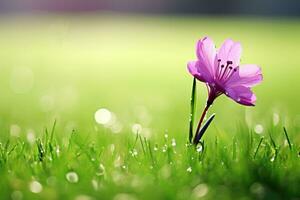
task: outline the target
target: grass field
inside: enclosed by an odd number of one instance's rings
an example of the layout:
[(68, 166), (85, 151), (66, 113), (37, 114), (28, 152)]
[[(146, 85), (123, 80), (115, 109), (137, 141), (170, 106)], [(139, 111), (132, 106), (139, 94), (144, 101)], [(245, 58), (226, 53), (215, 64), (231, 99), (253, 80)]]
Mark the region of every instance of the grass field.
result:
[[(85, 15), (0, 16), (0, 193), (1, 199), (74, 199), (78, 200), (97, 199), (131, 200), (146, 199), (300, 199), (300, 112), (299, 108), (300, 96), (299, 63), (300, 21), (296, 19), (272, 19), (268, 18), (149, 16), (105, 14), (99, 15)], [(204, 136), (205, 147), (197, 150), (187, 145), (189, 109), (192, 78), (186, 71), (186, 62), (195, 58), (195, 41), (207, 35), (211, 37), (219, 44), (228, 37), (241, 42), (243, 46), (242, 63), (257, 63), (263, 68), (264, 82), (254, 89), (258, 98), (256, 107), (247, 108), (239, 105), (224, 96), (217, 99), (210, 111), (216, 113), (216, 117)], [(207, 93), (204, 85), (198, 83), (197, 120), (204, 105)], [(103, 115), (95, 115), (96, 110), (107, 108)], [(285, 135), (283, 126), (287, 131)]]

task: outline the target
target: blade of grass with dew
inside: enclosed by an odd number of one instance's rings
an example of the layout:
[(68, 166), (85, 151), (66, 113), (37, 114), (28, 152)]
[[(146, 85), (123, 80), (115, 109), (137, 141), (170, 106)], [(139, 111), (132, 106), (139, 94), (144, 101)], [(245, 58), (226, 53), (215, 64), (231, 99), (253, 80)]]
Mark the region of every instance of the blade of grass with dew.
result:
[(206, 149), (205, 146), (205, 141), (203, 140), (204, 141), (200, 141), (198, 145), (202, 146), (201, 147), (201, 151), (198, 151), (197, 149), (198, 154), (199, 152), (198, 156), (198, 160), (201, 161), (204, 159)]
[(279, 149), (276, 144), (271, 134), (271, 132), (269, 132), (269, 135), (271, 143), (275, 151), (274, 160), (277, 158), (278, 153)]
[(193, 81), (192, 90), (191, 99), (190, 110), (190, 114), (189, 123), (190, 121), (189, 128), (189, 142), (192, 143), (193, 133), (194, 119), (196, 103), (196, 80), (194, 77)]
[(38, 157), (40, 162), (42, 162), (44, 160), (45, 152), (42, 142), (39, 138), (36, 140), (36, 143), (38, 151)]

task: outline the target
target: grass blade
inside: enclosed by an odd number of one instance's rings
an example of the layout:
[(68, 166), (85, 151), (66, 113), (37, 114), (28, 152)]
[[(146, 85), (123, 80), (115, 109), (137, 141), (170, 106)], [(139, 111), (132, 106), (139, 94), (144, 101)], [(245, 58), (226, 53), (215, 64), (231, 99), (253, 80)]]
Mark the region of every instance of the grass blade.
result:
[(269, 134), (270, 140), (272, 145), (275, 151), (276, 149), (277, 151), (277, 147), (275, 142), (270, 132)]
[(257, 147), (254, 155), (254, 160), (256, 156), (261, 145), (264, 138), (262, 137), (260, 140), (260, 141)]
[(237, 144), (236, 137), (233, 138), (232, 149), (232, 159), (235, 160), (236, 160), (237, 156)]
[(156, 163), (155, 159), (154, 158), (152, 150), (150, 141), (148, 139), (148, 146), (147, 144), (149, 151), (150, 156), (152, 163), (153, 167), (155, 167)]
[(137, 131), (136, 136), (132, 149), (134, 149), (136, 145), (139, 138), (139, 133)]
[(45, 152), (42, 141), (39, 139), (37, 139), (36, 142), (37, 147), (38, 151), (38, 157), (40, 162), (42, 162), (44, 160)]
[(283, 128), (285, 135), (286, 139), (287, 139), (290, 150), (292, 150), (292, 145), (289, 138), (287, 131), (285, 127), (283, 127)]
[(189, 142), (192, 143), (193, 133), (194, 119), (196, 103), (196, 80), (194, 77), (193, 81), (192, 90), (191, 98), (190, 111), (189, 123), (190, 121), (189, 128)]
[(195, 139), (197, 145), (206, 131), (210, 124), (213, 120), (215, 116), (215, 113), (211, 115), (202, 127), (197, 135), (197, 136)]
[(142, 137), (139, 133), (139, 138), (143, 152), (146, 157), (146, 152), (142, 138)]
[(270, 140), (272, 145), (275, 152), (275, 154), (272, 159), (274, 161), (277, 157), (279, 149), (276, 144), (270, 132), (269, 134)]
[(57, 121), (56, 120), (55, 118), (51, 131), (49, 144), (50, 143), (52, 142), (55, 130)]

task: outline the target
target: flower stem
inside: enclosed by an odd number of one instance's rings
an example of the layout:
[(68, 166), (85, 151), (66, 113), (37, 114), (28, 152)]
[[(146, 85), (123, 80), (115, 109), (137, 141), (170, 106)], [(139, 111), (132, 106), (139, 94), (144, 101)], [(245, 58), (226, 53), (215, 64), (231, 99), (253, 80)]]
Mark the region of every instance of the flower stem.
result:
[(198, 123), (198, 124), (195, 135), (193, 142), (195, 145), (199, 143), (199, 141), (197, 141), (198, 136), (201, 126), (202, 123), (211, 104), (209, 103), (207, 103), (206, 106), (203, 111), (200, 119)]

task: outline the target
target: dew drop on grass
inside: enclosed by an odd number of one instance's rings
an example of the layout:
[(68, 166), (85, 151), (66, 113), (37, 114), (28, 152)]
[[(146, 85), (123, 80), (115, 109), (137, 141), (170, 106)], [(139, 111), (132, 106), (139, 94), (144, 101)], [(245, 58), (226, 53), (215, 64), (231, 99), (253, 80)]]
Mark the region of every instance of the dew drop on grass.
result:
[(59, 146), (56, 146), (56, 153), (59, 158), (60, 155), (60, 150)]
[(189, 143), (187, 143), (186, 142), (185, 147), (192, 147), (193, 145)]
[(100, 108), (102, 109), (97, 110), (94, 117), (95, 117), (95, 121), (99, 124), (104, 125), (108, 124), (111, 120), (112, 118), (112, 114), (109, 110), (105, 108)]
[(273, 156), (272, 157), (270, 160), (272, 162), (276, 161), (275, 160), (275, 155)]
[(97, 176), (104, 176), (105, 174), (105, 169), (104, 165), (100, 163), (98, 169), (98, 171), (96, 173)]
[(33, 193), (39, 193), (43, 190), (43, 186), (37, 181), (33, 181), (31, 182), (30, 182), (29, 186), (29, 190)]
[(130, 153), (132, 157), (136, 157), (138, 154), (137, 150), (135, 149), (133, 149), (128, 152)]
[(254, 131), (258, 134), (262, 134), (264, 130), (263, 126), (261, 124), (257, 124), (256, 126), (255, 124)]
[(174, 148), (176, 145), (176, 140), (173, 138), (172, 137), (171, 144)]
[(153, 151), (158, 151), (158, 145), (156, 143), (153, 149), (155, 150)]
[(77, 183), (79, 181), (79, 177), (78, 177), (77, 173), (72, 171), (73, 172), (68, 172), (65, 177), (66, 177), (67, 181), (71, 183)]
[(196, 150), (198, 152), (202, 152), (202, 145), (197, 145)]
[(168, 134), (166, 134), (168, 133), (164, 134), (165, 139), (169, 138), (168, 137)]
[(189, 167), (185, 170), (189, 173), (193, 172), (192, 171), (192, 167)]

